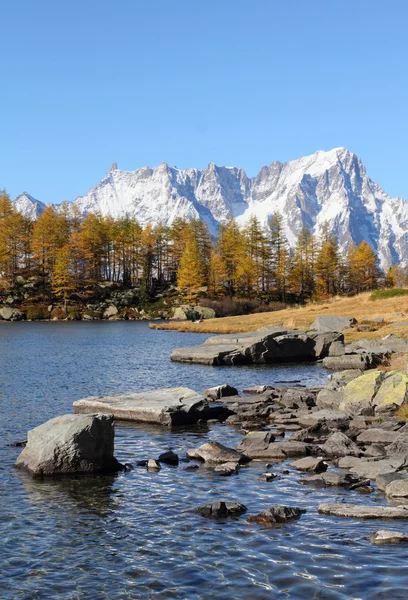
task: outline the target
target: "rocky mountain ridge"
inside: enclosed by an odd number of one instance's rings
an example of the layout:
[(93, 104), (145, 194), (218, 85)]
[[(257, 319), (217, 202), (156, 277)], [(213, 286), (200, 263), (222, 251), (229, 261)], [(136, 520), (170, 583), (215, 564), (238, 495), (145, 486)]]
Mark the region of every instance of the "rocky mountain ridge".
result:
[[(220, 225), (233, 216), (242, 226), (255, 214), (264, 225), (275, 212), (283, 214), (287, 238), (292, 247), (304, 224), (318, 235), (325, 221), (339, 242), (341, 251), (345, 252), (351, 242), (358, 244), (363, 240), (367, 241), (378, 254), (381, 266), (385, 269), (397, 262), (408, 265), (408, 203), (401, 197), (392, 198), (378, 185), (370, 179), (362, 162), (354, 153), (342, 147), (328, 151), (319, 151), (311, 155), (285, 163), (275, 161), (261, 169), (255, 177), (249, 178), (243, 169), (232, 167), (219, 167), (211, 163), (203, 170), (193, 168), (182, 170), (164, 163), (154, 168), (145, 167), (132, 171), (120, 171), (115, 163), (101, 181), (83, 196), (76, 199), (71, 204), (77, 206), (83, 215), (92, 212), (118, 217), (126, 215), (135, 216), (141, 224), (170, 224), (178, 217), (189, 219), (199, 218), (205, 221), (213, 235)], [(25, 192), (14, 201), (17, 209), (31, 218), (36, 218), (46, 206)]]

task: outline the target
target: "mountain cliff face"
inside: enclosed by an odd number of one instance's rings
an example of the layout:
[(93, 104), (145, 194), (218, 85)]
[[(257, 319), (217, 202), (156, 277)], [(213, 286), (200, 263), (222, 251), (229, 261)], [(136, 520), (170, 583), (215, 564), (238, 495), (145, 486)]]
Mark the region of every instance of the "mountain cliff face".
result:
[[(402, 198), (392, 198), (368, 177), (365, 167), (356, 155), (344, 148), (336, 148), (327, 152), (322, 151), (287, 163), (274, 162), (262, 168), (256, 177), (248, 178), (244, 170), (233, 167), (219, 167), (212, 163), (204, 170), (192, 169), (180, 170), (163, 163), (153, 169), (146, 167), (133, 171), (120, 171), (115, 164), (97, 186), (72, 202), (85, 214), (98, 211), (114, 217), (133, 215), (143, 224), (171, 224), (175, 218), (200, 218), (206, 222), (211, 232), (215, 234), (220, 223), (224, 223), (232, 216), (243, 226), (253, 214), (265, 224), (276, 211), (283, 215), (289, 244), (293, 245), (304, 224), (318, 234), (326, 220), (339, 242), (341, 250), (345, 251), (352, 241), (357, 244), (365, 239), (378, 254), (382, 267), (386, 268), (397, 261), (408, 265), (408, 203)], [(16, 199), (16, 208), (33, 219), (43, 211), (44, 204), (25, 193)]]

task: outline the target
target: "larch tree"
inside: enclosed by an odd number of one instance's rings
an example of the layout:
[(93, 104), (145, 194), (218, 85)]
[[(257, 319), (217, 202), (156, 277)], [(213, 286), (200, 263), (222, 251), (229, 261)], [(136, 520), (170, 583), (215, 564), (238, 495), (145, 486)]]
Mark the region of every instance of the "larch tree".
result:
[(204, 281), (198, 243), (196, 238), (190, 233), (186, 242), (185, 249), (181, 258), (179, 268), (177, 272), (177, 282), (178, 288), (186, 294), (190, 301), (195, 297)]
[(57, 250), (54, 267), (51, 280), (52, 293), (58, 298), (62, 299), (64, 302), (65, 311), (67, 311), (67, 303), (69, 296), (75, 289), (75, 284), (72, 267), (72, 260), (70, 250), (70, 246), (67, 244)]

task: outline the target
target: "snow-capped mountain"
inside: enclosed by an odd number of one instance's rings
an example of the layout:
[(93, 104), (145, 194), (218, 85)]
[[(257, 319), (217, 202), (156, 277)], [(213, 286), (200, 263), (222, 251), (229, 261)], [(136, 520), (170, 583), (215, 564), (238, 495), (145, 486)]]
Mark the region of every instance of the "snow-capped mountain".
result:
[(22, 214), (31, 220), (35, 220), (43, 211), (46, 205), (33, 197), (26, 192), (24, 192), (16, 198), (14, 202), (15, 208)]
[[(219, 167), (211, 162), (205, 170), (192, 169), (180, 170), (163, 163), (153, 169), (146, 167), (133, 171), (121, 171), (114, 165), (101, 181), (85, 195), (73, 201), (84, 215), (92, 211), (115, 217), (133, 214), (141, 224), (171, 224), (176, 217), (204, 219), (212, 233), (216, 233), (220, 223), (225, 223), (232, 215), (242, 226), (255, 214), (264, 225), (274, 213), (279, 212), (284, 218), (288, 242), (293, 245), (302, 227), (306, 225), (318, 235), (325, 221), (336, 236), (343, 252), (352, 241), (358, 244), (365, 239), (378, 254), (381, 265), (385, 268), (396, 262), (408, 265), (408, 203), (402, 198), (391, 198), (369, 178), (361, 161), (355, 154), (344, 148), (336, 148), (329, 151), (319, 151), (309, 156), (285, 163), (275, 162), (262, 168), (257, 176), (249, 179), (244, 170), (233, 167)], [(25, 193), (14, 201), (21, 212), (33, 218), (44, 209), (44, 204)]]

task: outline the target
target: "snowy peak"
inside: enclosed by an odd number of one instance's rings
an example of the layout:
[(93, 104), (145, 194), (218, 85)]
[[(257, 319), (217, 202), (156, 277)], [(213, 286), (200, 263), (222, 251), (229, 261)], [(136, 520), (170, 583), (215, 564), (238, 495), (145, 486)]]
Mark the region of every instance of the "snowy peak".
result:
[(43, 211), (46, 205), (40, 201), (36, 199), (26, 192), (24, 192), (16, 198), (14, 202), (15, 208), (22, 214), (31, 220), (36, 220)]
[[(126, 215), (135, 216), (141, 224), (172, 224), (177, 217), (188, 219), (199, 218), (206, 222), (211, 232), (215, 234), (219, 226), (232, 217), (244, 226), (254, 214), (265, 226), (273, 214), (280, 212), (284, 218), (286, 234), (290, 244), (294, 245), (304, 224), (318, 235), (325, 222), (337, 238), (343, 253), (351, 242), (358, 244), (363, 240), (367, 241), (379, 255), (381, 265), (385, 268), (398, 261), (408, 265), (408, 203), (400, 198), (392, 198), (370, 179), (363, 164), (357, 155), (342, 146), (328, 151), (318, 151), (311, 155), (284, 163), (277, 161), (263, 167), (255, 177), (249, 179), (244, 170), (236, 167), (219, 167), (213, 161), (203, 170), (192, 168), (181, 170), (164, 162), (155, 168), (143, 167), (134, 171), (121, 171), (115, 162), (101, 181), (84, 195), (73, 201), (83, 214), (98, 212), (115, 218)], [(16, 199), (16, 208), (34, 220), (42, 211), (45, 205), (25, 193)]]

